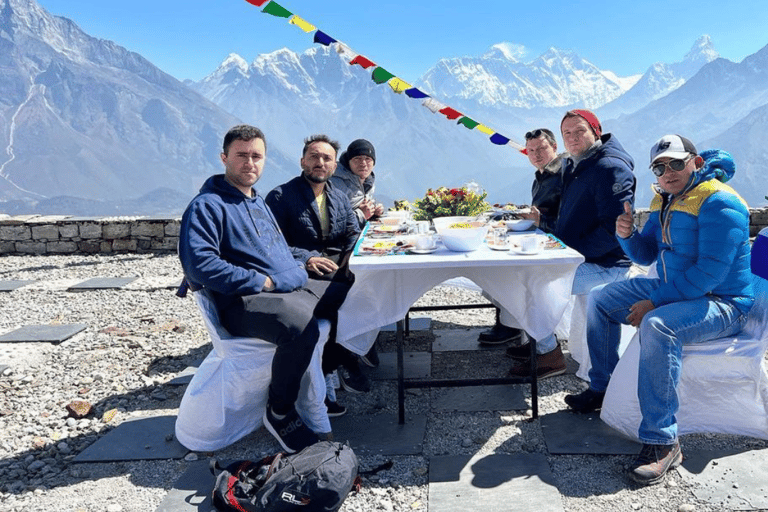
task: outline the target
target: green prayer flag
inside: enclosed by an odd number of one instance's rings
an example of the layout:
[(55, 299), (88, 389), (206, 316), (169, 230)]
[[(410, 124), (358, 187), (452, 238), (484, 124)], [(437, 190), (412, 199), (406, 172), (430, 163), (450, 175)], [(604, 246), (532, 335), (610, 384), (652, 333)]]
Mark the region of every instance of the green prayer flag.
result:
[(382, 84), (388, 81), (395, 76), (395, 75), (380, 67), (377, 67), (372, 74), (372, 78), (374, 82), (378, 84)]
[(479, 125), (480, 123), (477, 122), (467, 117), (462, 117), (458, 122), (458, 124), (462, 124), (463, 125), (467, 128), (469, 129), (473, 129)]
[(270, 1), (262, 11), (263, 12), (278, 17), (287, 18), (291, 17), (293, 13), (292, 13), (274, 1)]

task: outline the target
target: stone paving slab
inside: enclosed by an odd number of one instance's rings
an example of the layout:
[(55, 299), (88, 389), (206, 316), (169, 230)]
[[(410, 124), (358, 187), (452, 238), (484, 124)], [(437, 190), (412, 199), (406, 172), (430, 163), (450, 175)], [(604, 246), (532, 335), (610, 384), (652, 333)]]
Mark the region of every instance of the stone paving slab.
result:
[[(431, 327), (431, 317), (415, 317), (411, 316), (409, 323), (410, 327), (410, 331), (418, 331), (429, 330)], [(381, 331), (386, 332), (396, 332), (396, 323), (392, 323), (385, 326), (381, 328)]]
[[(210, 471), (208, 460), (192, 462), (188, 468), (178, 479), (155, 511), (158, 512), (210, 512), (215, 511), (212, 502), (211, 494), (216, 480)], [(220, 464), (224, 466), (233, 461), (221, 461)]]
[(177, 374), (174, 378), (170, 380), (167, 384), (173, 386), (181, 386), (189, 384), (194, 375), (199, 367), (199, 362), (197, 366), (189, 366)]
[[(431, 353), (427, 352), (404, 352), (403, 359), (404, 375), (406, 379), (421, 379), (430, 377), (431, 373)], [(380, 365), (376, 368), (364, 368), (372, 380), (397, 380), (397, 354), (393, 352), (379, 353)]]
[(599, 412), (580, 414), (567, 411), (560, 411), (540, 417), (541, 428), (550, 454), (637, 455), (640, 451), (640, 443), (627, 439), (604, 423), (599, 417)]
[(683, 479), (688, 483), (694, 484), (693, 493), (698, 499), (714, 505), (722, 510), (768, 510), (768, 450), (754, 450), (743, 452), (721, 450), (703, 451), (686, 451), (683, 444), (684, 462), (678, 470)]
[(31, 283), (35, 283), (35, 280), (4, 280), (0, 282), (0, 292), (9, 292), (18, 289)]
[(433, 352), (460, 351), (493, 350), (501, 351), (506, 350), (507, 344), (488, 345), (477, 343), (478, 335), (487, 328), (476, 328), (474, 329), (443, 329), (435, 331), (435, 340), (432, 346)]
[(74, 458), (74, 462), (106, 462), (167, 459), (179, 459), (184, 457), (189, 451), (178, 442), (174, 435), (176, 416), (161, 416), (142, 418), (127, 421), (119, 425), (107, 434), (88, 447)]
[(60, 343), (89, 327), (87, 324), (62, 324), (60, 325), (33, 325), (25, 326), (0, 336), (0, 342), (10, 343), (13, 342), (37, 342)]
[(529, 406), (525, 399), (522, 385), (493, 385), (491, 386), (478, 386), (432, 389), (432, 409), (442, 411), (458, 411), (462, 412), (528, 410)]
[(66, 291), (82, 291), (89, 290), (112, 289), (119, 289), (139, 278), (137, 277), (113, 278), (103, 278), (98, 277), (94, 278), (91, 278), (69, 287)]
[(431, 457), (429, 467), (429, 512), (507, 511), (522, 512), (560, 512), (564, 510), (561, 497), (557, 488), (546, 457), (542, 454), (498, 454), (460, 455)]
[(396, 414), (388, 413), (379, 414), (359, 416), (350, 414), (331, 419), (334, 440), (343, 443), (348, 442), (356, 453), (366, 454), (397, 455), (417, 455), (423, 451), (423, 443), (426, 430), (426, 414), (407, 414), (405, 424), (400, 425)]

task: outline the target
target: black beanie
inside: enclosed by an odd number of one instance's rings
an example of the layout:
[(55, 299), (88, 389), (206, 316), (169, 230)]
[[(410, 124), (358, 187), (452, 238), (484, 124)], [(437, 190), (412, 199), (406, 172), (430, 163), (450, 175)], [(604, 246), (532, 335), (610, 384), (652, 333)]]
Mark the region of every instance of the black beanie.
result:
[(376, 159), (374, 146), (368, 141), (364, 139), (358, 139), (350, 143), (346, 151), (346, 157), (348, 161), (357, 156), (368, 156), (372, 158), (375, 164)]

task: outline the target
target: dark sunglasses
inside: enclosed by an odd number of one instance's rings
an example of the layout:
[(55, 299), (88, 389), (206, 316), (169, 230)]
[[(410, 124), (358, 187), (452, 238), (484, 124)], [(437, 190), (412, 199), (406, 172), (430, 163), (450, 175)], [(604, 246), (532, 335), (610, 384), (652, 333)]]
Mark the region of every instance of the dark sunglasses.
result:
[(535, 129), (537, 130), (530, 131), (525, 134), (525, 140), (529, 140), (537, 138), (541, 136), (546, 133), (541, 129)]
[(659, 163), (652, 166), (651, 169), (655, 176), (659, 177), (663, 176), (667, 168), (675, 172), (679, 172), (685, 169), (688, 162), (694, 156), (691, 155), (684, 159), (673, 159), (668, 161), (664, 163)]

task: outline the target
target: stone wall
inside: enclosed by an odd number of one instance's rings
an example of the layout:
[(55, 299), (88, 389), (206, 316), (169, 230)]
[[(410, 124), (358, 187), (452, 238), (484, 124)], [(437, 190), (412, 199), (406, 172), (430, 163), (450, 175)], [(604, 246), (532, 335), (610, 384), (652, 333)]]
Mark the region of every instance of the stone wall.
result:
[[(93, 254), (144, 252), (175, 252), (179, 240), (180, 218), (130, 217), (112, 217), (108, 218), (30, 215), (20, 216), (0, 215), (0, 254), (70, 254), (74, 253)], [(760, 230), (768, 225), (768, 208), (751, 209), (750, 234), (753, 238)], [(642, 226), (648, 218), (648, 209), (636, 211), (636, 220)]]

